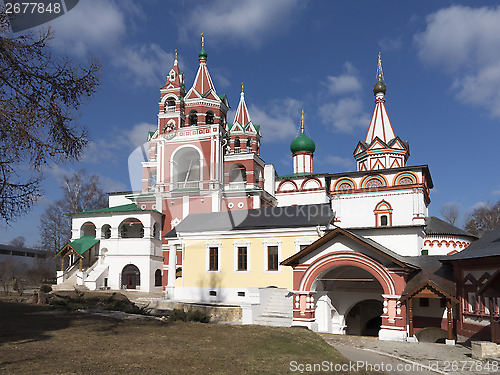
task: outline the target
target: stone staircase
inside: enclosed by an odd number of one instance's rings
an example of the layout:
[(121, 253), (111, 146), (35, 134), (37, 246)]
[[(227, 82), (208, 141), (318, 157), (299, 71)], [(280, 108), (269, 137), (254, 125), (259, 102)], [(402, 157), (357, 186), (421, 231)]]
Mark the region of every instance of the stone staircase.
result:
[(255, 324), (271, 326), (289, 327), (292, 325), (293, 317), (292, 305), (293, 301), (293, 297), (286, 289), (276, 288), (264, 288), (260, 290), (261, 292), (261, 313), (255, 318), (254, 322)]
[(52, 286), (53, 291), (72, 291), (76, 290), (81, 291), (88, 290), (88, 288), (83, 285), (77, 285), (77, 273), (75, 272), (67, 279), (62, 283), (57, 285)]

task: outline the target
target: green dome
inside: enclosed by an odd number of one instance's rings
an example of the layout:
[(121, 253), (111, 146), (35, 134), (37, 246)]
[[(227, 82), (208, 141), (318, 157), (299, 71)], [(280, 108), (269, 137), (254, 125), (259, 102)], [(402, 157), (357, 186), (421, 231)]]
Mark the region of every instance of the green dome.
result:
[(304, 133), (300, 133), (292, 142), (290, 146), (290, 149), (293, 154), (297, 153), (302, 152), (314, 153), (315, 149), (315, 144), (313, 140), (305, 135)]
[(379, 78), (379, 79), (376, 84), (375, 84), (373, 89), (374, 95), (375, 95), (381, 92), (385, 94), (387, 88), (385, 83)]
[(201, 50), (199, 53), (199, 57), (200, 59), (202, 58), (207, 59), (207, 53), (204, 49), (203, 46)]

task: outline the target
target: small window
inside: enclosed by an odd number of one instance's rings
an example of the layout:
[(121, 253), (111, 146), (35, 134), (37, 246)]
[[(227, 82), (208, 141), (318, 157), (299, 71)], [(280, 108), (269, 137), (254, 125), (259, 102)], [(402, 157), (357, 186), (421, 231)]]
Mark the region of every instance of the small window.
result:
[(215, 291), (210, 291), (209, 294), (211, 296), (217, 296), (217, 292)]
[(304, 250), (304, 249), (310, 245), (307, 244), (303, 244), (299, 246), (300, 251)]
[(162, 274), (160, 269), (157, 269), (155, 272), (155, 286), (162, 286)]
[(193, 126), (196, 125), (197, 125), (197, 112), (193, 110), (189, 114), (189, 124)]
[(419, 298), (419, 303), (420, 307), (429, 307), (429, 299), (427, 298)]
[(247, 140), (247, 153), (251, 153), (252, 152), (251, 149), (251, 143), (252, 141), (250, 137), (248, 137)]
[(217, 247), (210, 247), (209, 250), (209, 271), (218, 271), (218, 254), (219, 248)]
[(278, 269), (278, 246), (268, 246), (268, 270), (271, 271), (277, 271)]
[(245, 292), (238, 292), (238, 297), (245, 297)]
[(388, 224), (388, 219), (387, 215), (382, 215), (380, 218), (380, 225), (383, 226), (387, 226)]
[(428, 255), (428, 251), (426, 248), (425, 250), (421, 250), (421, 255)]
[(206, 114), (206, 124), (214, 124), (214, 113), (210, 111), (209, 110)]
[(247, 247), (238, 247), (238, 261), (237, 270), (240, 271), (246, 271), (247, 269)]
[(235, 153), (239, 153), (241, 149), (241, 145), (240, 138), (238, 137), (236, 137), (234, 141), (234, 151)]

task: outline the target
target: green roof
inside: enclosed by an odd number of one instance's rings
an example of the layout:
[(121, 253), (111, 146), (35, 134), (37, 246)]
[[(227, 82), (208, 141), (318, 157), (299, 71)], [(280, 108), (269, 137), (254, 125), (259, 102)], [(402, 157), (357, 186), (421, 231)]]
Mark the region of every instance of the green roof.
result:
[(149, 133), (148, 131), (148, 141), (152, 138), (155, 133), (154, 131), (150, 131)]
[(82, 236), (82, 237), (66, 244), (58, 253), (58, 254), (67, 246), (69, 246), (79, 254), (82, 255), (101, 240), (97, 239), (93, 236)]
[(202, 47), (201, 51), (199, 52), (199, 56), (200, 60), (202, 58), (206, 59), (207, 57), (207, 53), (203, 47)]
[(110, 207), (82, 212), (77, 213), (77, 214), (84, 213), (97, 213), (118, 212), (139, 211), (143, 211), (140, 207), (133, 203), (129, 204), (123, 205), (118, 206)]
[(315, 144), (313, 140), (305, 135), (302, 131), (292, 142), (290, 146), (290, 149), (293, 154), (300, 152), (303, 152), (314, 153), (315, 149)]

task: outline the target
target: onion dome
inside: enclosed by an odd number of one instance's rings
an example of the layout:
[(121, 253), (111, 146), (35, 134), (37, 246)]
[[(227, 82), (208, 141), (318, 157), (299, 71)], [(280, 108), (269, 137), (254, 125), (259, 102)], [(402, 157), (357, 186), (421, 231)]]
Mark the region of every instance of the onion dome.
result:
[(290, 146), (290, 149), (293, 154), (301, 152), (314, 153), (315, 149), (315, 144), (313, 140), (305, 135), (305, 133), (301, 132), (292, 142)]
[(199, 53), (199, 58), (202, 59), (207, 59), (207, 53), (203, 47)]
[(376, 84), (375, 84), (373, 89), (374, 95), (378, 95), (376, 94), (381, 93), (385, 94), (387, 89), (386, 85), (381, 79), (381, 77), (379, 77), (379, 79)]

